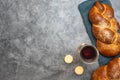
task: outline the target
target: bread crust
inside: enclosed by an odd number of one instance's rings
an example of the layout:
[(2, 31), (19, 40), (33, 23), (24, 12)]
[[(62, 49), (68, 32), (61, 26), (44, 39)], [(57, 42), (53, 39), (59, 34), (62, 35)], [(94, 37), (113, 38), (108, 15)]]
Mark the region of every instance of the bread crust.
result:
[(93, 72), (91, 80), (120, 80), (120, 58), (115, 58), (113, 59), (107, 64), (98, 68)]

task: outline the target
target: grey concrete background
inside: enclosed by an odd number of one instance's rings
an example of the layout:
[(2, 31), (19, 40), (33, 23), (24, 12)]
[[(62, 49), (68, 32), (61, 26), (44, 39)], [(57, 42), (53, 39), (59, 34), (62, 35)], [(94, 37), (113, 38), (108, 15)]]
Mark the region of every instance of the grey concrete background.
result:
[[(78, 10), (78, 4), (79, 4), (85, 0), (0, 0), (0, 80), (90, 80), (91, 75), (94, 69), (95, 69), (99, 66), (98, 63), (96, 63), (92, 65), (87, 65), (83, 64), (80, 62), (76, 51), (79, 45), (79, 44), (84, 42), (88, 44), (92, 44), (91, 43), (84, 27), (81, 16)], [(119, 6), (120, 1), (119, 0), (113, 1), (115, 0), (111, 0), (115, 13), (116, 18), (120, 21), (120, 4)], [(84, 67), (85, 71), (83, 75), (79, 76), (75, 75), (73, 71), (76, 65), (80, 65)], [(74, 59), (73, 63), (68, 65), (64, 63), (63, 59), (66, 54), (70, 54), (73, 55)]]

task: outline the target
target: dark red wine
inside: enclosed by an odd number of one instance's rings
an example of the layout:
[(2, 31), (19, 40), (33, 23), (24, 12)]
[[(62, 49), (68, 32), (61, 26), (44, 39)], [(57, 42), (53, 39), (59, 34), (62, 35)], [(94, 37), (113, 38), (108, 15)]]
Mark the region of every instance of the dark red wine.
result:
[(97, 54), (97, 53), (94, 47), (90, 46), (86, 46), (81, 50), (81, 54), (80, 54), (83, 59), (86, 60), (94, 60), (96, 58)]

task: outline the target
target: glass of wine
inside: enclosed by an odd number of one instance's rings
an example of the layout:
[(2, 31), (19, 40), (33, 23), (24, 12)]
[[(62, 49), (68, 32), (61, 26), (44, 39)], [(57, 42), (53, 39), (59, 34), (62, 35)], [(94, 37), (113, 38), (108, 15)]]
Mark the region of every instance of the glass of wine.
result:
[(78, 48), (78, 52), (80, 59), (83, 63), (90, 64), (97, 62), (99, 57), (99, 52), (95, 46), (86, 44), (84, 43), (80, 44), (80, 46)]

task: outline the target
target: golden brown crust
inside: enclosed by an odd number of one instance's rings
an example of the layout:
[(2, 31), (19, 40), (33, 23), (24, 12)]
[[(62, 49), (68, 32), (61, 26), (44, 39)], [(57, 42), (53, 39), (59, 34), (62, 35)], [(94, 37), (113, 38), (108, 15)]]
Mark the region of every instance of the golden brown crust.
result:
[(101, 53), (102, 55), (109, 56), (114, 56), (118, 54), (119, 54), (119, 47), (117, 45), (111, 44), (106, 44), (98, 40), (97, 39), (97, 43), (96, 44), (98, 49)]
[(110, 61), (107, 65), (102, 66), (95, 70), (92, 76), (92, 79), (90, 80), (120, 80), (120, 58), (114, 58), (114, 59)]
[(108, 80), (106, 68), (107, 68), (106, 64), (105, 66), (102, 66), (99, 68), (93, 73), (92, 80)]
[(107, 74), (110, 80), (111, 79), (119, 79), (120, 80), (120, 58), (116, 58), (111, 61), (110, 62), (107, 66), (108, 66), (107, 70)]
[(101, 3), (97, 1), (96, 1), (92, 8), (90, 9), (89, 14), (89, 18), (92, 25), (92, 31), (94, 35), (97, 40), (96, 45), (98, 49), (101, 53), (102, 55), (107, 56), (116, 56), (120, 51), (120, 34), (118, 33), (119, 25), (118, 21), (116, 20), (114, 16), (114, 12), (112, 7), (106, 4)]

